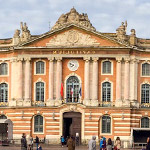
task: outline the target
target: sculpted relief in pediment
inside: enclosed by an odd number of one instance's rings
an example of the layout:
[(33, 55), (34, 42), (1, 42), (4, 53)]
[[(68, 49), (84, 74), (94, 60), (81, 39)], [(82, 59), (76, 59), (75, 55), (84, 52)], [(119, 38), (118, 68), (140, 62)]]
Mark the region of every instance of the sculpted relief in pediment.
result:
[(96, 39), (93, 38), (92, 39), (90, 35), (86, 34), (84, 34), (75, 30), (71, 30), (69, 31), (68, 31), (62, 34), (56, 36), (52, 39), (48, 42), (50, 43), (46, 43), (46, 46), (50, 46), (48, 47), (55, 46), (98, 46), (101, 44), (99, 43), (98, 43)]

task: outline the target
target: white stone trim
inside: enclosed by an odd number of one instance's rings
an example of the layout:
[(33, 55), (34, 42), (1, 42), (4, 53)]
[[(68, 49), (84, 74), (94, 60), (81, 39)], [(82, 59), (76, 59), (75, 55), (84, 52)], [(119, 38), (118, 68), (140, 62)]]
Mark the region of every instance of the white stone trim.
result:
[[(114, 65), (113, 60), (107, 59), (103, 60), (101, 62), (101, 75), (113, 75), (113, 71)], [(109, 74), (104, 74), (103, 71), (103, 62), (104, 62), (107, 61), (111, 62), (111, 73)]]
[(0, 77), (8, 77), (9, 75), (9, 71), (10, 67), (9, 66), (9, 62), (5, 61), (7, 60), (2, 60), (0, 63), (0, 64), (5, 63), (7, 64), (7, 70), (8, 68), (7, 73), (7, 75), (0, 75)]
[(104, 82), (108, 82), (111, 83), (111, 101), (109, 102), (113, 102), (113, 82), (108, 79), (110, 78), (104, 78), (106, 79), (102, 81), (101, 84), (101, 100), (99, 101), (102, 101), (102, 85)]
[(143, 76), (142, 73), (142, 65), (146, 63), (149, 64), (150, 64), (150, 61), (148, 60), (146, 60), (142, 62), (140, 66), (140, 77), (150, 77), (150, 76)]
[[(35, 61), (34, 64), (34, 75), (46, 75), (46, 61), (42, 59), (39, 59)], [(36, 63), (39, 62), (40, 61), (44, 62), (44, 73), (42, 74), (36, 74)]]
[(35, 103), (36, 101), (36, 83), (39, 82), (43, 82), (44, 84), (44, 101), (45, 103), (46, 91), (46, 82), (41, 78), (38, 79), (38, 80), (34, 82), (34, 94), (33, 95), (35, 96), (33, 96)]
[[(75, 76), (79, 79), (79, 83), (81, 87), (81, 91), (82, 89), (82, 81), (80, 76), (73, 72), (72, 73), (66, 76), (64, 80), (64, 98), (66, 103), (66, 85), (67, 79), (71, 76)], [(81, 101), (82, 97), (82, 96), (78, 99)]]

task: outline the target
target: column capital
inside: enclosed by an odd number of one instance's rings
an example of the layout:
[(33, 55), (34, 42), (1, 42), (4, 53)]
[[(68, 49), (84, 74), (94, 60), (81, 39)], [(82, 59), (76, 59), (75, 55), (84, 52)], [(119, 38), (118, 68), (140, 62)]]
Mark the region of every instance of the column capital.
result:
[(139, 59), (135, 58), (132, 58), (131, 61), (131, 63), (139, 63)]
[(55, 60), (60, 61), (62, 61), (62, 57), (55, 57)]
[(17, 62), (17, 58), (14, 58), (10, 59), (10, 61), (11, 63), (16, 62)]
[(90, 57), (83, 57), (83, 61), (84, 59), (86, 63), (87, 62), (90, 61)]
[(23, 59), (24, 58), (17, 58), (17, 62), (21, 61), (22, 63)]
[(122, 57), (116, 57), (116, 61), (119, 63), (121, 63), (122, 59)]
[(129, 63), (131, 59), (129, 58), (131, 57), (125, 57), (124, 59), (125, 63)]
[(92, 57), (93, 62), (97, 62), (99, 59), (99, 57)]
[(24, 57), (24, 60), (27, 61), (31, 61), (31, 58), (29, 57)]
[(50, 62), (54, 61), (54, 57), (48, 57), (48, 59)]

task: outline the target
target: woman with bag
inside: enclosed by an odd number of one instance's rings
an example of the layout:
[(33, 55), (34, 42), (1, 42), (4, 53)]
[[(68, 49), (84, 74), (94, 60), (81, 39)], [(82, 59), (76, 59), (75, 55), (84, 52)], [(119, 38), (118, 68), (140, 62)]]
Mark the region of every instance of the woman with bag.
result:
[(115, 141), (114, 148), (114, 150), (120, 150), (121, 146), (121, 141), (119, 137), (117, 137)]

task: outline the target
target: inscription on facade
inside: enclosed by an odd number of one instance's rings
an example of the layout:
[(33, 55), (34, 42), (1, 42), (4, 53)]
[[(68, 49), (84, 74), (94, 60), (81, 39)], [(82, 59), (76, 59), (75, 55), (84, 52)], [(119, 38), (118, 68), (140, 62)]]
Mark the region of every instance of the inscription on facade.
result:
[(82, 50), (81, 52), (81, 50), (77, 51), (67, 50), (69, 51), (57, 50), (59, 51), (56, 50), (51, 52), (54, 54), (95, 54), (95, 51), (86, 51)]

